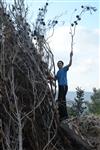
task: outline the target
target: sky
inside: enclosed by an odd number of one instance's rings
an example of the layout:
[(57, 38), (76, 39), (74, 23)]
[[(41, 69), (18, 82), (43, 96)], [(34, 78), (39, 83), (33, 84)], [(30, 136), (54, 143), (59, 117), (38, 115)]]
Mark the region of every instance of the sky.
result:
[[(69, 35), (70, 29), (70, 21), (72, 16), (72, 21), (74, 21), (76, 16), (81, 10), (81, 6), (92, 6), (97, 8), (97, 11), (92, 14), (88, 13), (85, 13), (82, 17), (82, 19), (78, 25), (76, 29), (76, 32), (74, 40), (74, 52), (72, 65), (69, 70), (68, 73), (68, 79), (69, 91), (75, 91), (75, 88), (78, 86), (85, 90), (86, 91), (92, 91), (93, 87), (100, 88), (100, 59), (99, 61), (100, 55), (100, 8), (100, 4), (99, 0), (49, 0), (48, 11), (46, 17), (47, 21), (48, 19), (52, 19), (56, 16), (59, 16), (59, 14), (63, 14), (58, 19), (58, 24), (55, 29), (54, 34), (48, 41), (52, 51), (54, 55), (55, 63), (55, 67), (58, 60), (63, 60), (64, 64), (67, 65), (69, 61), (70, 47), (71, 42), (70, 39), (70, 33)], [(44, 0), (25, 0), (26, 5), (28, 5), (29, 10), (28, 19), (30, 23), (33, 23), (36, 17), (39, 8), (43, 7), (46, 1)], [(7, 1), (10, 5), (13, 1), (14, 0), (7, 0)], [(73, 12), (76, 8), (78, 10), (77, 11), (73, 13)], [(57, 71), (57, 66), (56, 68), (56, 73)]]

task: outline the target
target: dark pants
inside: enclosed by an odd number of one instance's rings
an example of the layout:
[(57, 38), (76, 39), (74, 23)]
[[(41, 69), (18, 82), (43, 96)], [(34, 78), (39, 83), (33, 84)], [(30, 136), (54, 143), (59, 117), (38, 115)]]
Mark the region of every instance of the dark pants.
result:
[(68, 90), (68, 86), (66, 85), (64, 86), (59, 86), (58, 97), (58, 108), (60, 119), (61, 120), (68, 118), (68, 116), (66, 104), (66, 95)]

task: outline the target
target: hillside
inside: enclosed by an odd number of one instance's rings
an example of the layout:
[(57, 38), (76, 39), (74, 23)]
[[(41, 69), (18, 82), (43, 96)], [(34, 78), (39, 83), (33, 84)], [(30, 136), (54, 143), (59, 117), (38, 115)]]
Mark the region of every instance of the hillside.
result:
[[(69, 100), (73, 101), (76, 96), (76, 93), (73, 91), (68, 91), (67, 96), (68, 101), (71, 101)], [(92, 100), (91, 99), (92, 92), (84, 92), (84, 100), (88, 101)]]

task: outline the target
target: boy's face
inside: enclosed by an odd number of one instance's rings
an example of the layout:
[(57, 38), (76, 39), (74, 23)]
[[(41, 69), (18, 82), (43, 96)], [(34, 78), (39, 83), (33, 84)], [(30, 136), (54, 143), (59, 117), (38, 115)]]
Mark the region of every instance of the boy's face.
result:
[(60, 70), (63, 66), (63, 63), (60, 61), (58, 61), (57, 65)]

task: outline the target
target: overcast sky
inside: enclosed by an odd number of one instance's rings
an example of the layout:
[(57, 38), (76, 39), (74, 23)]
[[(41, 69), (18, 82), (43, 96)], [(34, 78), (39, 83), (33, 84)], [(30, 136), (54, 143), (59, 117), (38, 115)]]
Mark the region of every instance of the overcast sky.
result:
[[(67, 1), (69, 0), (61, 0), (63, 1), (57, 0), (53, 0), (51, 1), (49, 0), (49, 4), (48, 8), (47, 19), (52, 19), (53, 17), (63, 13), (63, 14), (59, 19), (59, 23), (55, 30), (53, 37), (48, 41), (51, 47), (51, 49), (54, 55), (55, 61), (55, 66), (58, 60), (63, 60), (65, 65), (69, 62), (70, 44), (70, 33), (69, 35), (70, 29), (70, 21), (72, 13), (74, 9), (78, 9), (77, 10), (76, 14), (73, 14), (72, 20), (75, 20), (75, 15), (77, 15), (81, 10), (81, 6), (83, 5), (87, 5), (97, 7), (98, 11), (92, 14), (88, 13), (85, 14), (77, 27), (76, 32), (74, 43), (74, 50), (73, 63), (69, 71), (68, 72), (68, 77), (69, 91), (75, 90), (76, 87), (79, 86), (86, 91), (92, 91), (92, 87), (100, 88), (100, 77), (99, 79), (100, 73), (100, 60), (99, 62), (100, 56), (100, 19), (99, 21), (100, 15), (100, 5), (99, 0), (83, 0), (85, 1), (79, 0), (75, 1), (73, 0)], [(29, 8), (29, 15), (28, 20), (29, 18), (30, 23), (32, 23), (36, 17), (37, 11), (38, 13), (38, 8), (40, 8), (44, 5), (46, 1), (42, 0), (27, 0), (26, 2)], [(9, 0), (6, 2), (12, 3), (13, 0)], [(57, 72), (57, 68), (56, 66), (56, 70)]]

